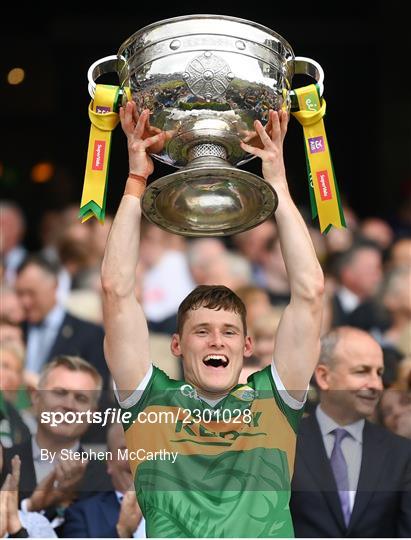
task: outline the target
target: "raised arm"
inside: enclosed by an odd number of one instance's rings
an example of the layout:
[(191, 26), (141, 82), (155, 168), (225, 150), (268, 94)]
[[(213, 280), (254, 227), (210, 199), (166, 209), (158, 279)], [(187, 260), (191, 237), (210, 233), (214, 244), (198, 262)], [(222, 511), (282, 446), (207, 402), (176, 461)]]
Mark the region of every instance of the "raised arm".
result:
[(281, 247), (290, 285), (291, 299), (282, 316), (276, 335), (274, 360), (277, 371), (287, 391), (298, 400), (302, 399), (319, 357), (320, 345), (320, 332), (322, 312), (324, 283), (323, 274), (305, 223), (290, 195), (286, 178), (283, 156), (283, 143), (287, 128), (288, 119), (286, 113), (270, 111), (271, 137), (258, 121), (255, 122), (255, 128), (264, 148), (258, 148), (242, 143), (243, 148), (250, 153), (261, 158), (263, 175), (266, 181), (270, 183), (277, 192), (279, 203), (275, 214)]
[(149, 347), (147, 323), (141, 306), (135, 296), (136, 270), (139, 255), (141, 212), (140, 198), (145, 188), (145, 182), (154, 169), (153, 161), (147, 152), (164, 143), (164, 133), (158, 133), (150, 138), (149, 111), (143, 111), (139, 118), (134, 102), (128, 102), (125, 108), (120, 108), (120, 117), (123, 130), (127, 137), (129, 158), (129, 172), (139, 178), (128, 177), (125, 190), (108, 238), (102, 265), (103, 312), (105, 332), (104, 350), (108, 366), (118, 389), (121, 401), (126, 399), (140, 383), (149, 370)]

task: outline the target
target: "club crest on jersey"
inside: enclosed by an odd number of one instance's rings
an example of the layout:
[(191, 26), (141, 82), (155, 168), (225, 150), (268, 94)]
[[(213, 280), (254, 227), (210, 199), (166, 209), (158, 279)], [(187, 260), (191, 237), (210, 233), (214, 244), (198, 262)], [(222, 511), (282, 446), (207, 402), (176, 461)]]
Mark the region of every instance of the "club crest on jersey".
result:
[(246, 385), (239, 388), (233, 392), (232, 393), (233, 396), (243, 401), (252, 401), (257, 397), (257, 393), (254, 389), (249, 386)]

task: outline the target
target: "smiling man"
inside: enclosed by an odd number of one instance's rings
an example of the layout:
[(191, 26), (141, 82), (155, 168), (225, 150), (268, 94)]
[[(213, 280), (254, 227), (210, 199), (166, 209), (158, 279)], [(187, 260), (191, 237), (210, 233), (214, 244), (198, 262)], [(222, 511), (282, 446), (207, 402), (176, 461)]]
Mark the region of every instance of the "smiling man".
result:
[(411, 441), (397, 436), (367, 420), (373, 416), (383, 389), (382, 377), (384, 366), (381, 346), (367, 332), (351, 327), (339, 327), (323, 337), (320, 358), (315, 374), (320, 391), (320, 403), (314, 414), (302, 420), (299, 429), (291, 508), (297, 537), (381, 537), (385, 538), (411, 537)]
[[(293, 528), (289, 509), (290, 485), (293, 468), (297, 425), (302, 413), (307, 387), (318, 358), (323, 286), (323, 275), (304, 222), (289, 194), (283, 162), (283, 142), (287, 128), (287, 114), (271, 111), (268, 131), (255, 122), (257, 147), (241, 143), (244, 150), (261, 158), (263, 175), (280, 197), (276, 217), (281, 246), (290, 282), (291, 299), (283, 314), (277, 333), (273, 364), (250, 377), (245, 385), (238, 384), (244, 358), (252, 355), (252, 344), (246, 328), (246, 311), (243, 303), (231, 290), (223, 286), (200, 286), (188, 295), (179, 308), (177, 333), (172, 336), (171, 350), (183, 363), (184, 381), (175, 381), (150, 363), (147, 323), (142, 309), (135, 296), (136, 267), (138, 262), (141, 210), (140, 200), (148, 177), (155, 169), (149, 153), (157, 151), (166, 142), (164, 133), (151, 134), (148, 110), (138, 116), (134, 102), (129, 102), (119, 113), (128, 142), (130, 175), (107, 243), (102, 272), (106, 359), (116, 385), (117, 397), (122, 408), (132, 412), (130, 423), (124, 425), (127, 445), (131, 452), (142, 448), (147, 452), (172, 451), (179, 454), (175, 461), (130, 460), (138, 500), (146, 521), (148, 537), (293, 537)], [(152, 420), (157, 413), (158, 421), (138, 422), (139, 414), (144, 411)], [(160, 412), (172, 412), (173, 421), (160, 422)]]

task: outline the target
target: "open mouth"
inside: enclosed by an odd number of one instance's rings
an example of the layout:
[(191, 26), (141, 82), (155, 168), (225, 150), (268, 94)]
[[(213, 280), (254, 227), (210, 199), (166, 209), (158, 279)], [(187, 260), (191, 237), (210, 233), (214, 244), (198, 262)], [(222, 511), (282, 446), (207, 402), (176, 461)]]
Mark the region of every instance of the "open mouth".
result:
[(219, 368), (225, 368), (228, 366), (229, 362), (228, 358), (226, 356), (222, 355), (208, 355), (203, 359), (203, 363), (208, 367)]

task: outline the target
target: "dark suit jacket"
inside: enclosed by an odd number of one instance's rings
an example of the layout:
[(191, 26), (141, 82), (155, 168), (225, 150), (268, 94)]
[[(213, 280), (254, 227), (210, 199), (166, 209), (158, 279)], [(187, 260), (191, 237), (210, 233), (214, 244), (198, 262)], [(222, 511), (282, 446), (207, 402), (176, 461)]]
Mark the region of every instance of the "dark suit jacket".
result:
[(65, 513), (65, 520), (62, 533), (64, 538), (101, 538), (118, 537), (116, 526), (121, 508), (114, 491), (104, 493), (100, 493), (90, 498), (77, 502), (69, 507)]
[(378, 329), (383, 332), (389, 328), (391, 323), (388, 313), (382, 309), (380, 305), (373, 299), (366, 300), (362, 302), (352, 311), (348, 313), (344, 310), (338, 295), (334, 294), (332, 298), (332, 327), (347, 325), (362, 329), (366, 331)]
[(360, 474), (355, 501), (348, 529), (345, 525), (335, 481), (315, 414), (302, 420), (297, 438), (297, 447), (295, 469), (292, 484), (292, 493), (290, 505), (296, 537), (411, 537), (411, 441), (395, 435), (383, 428), (366, 421), (363, 433), (363, 450)]
[[(59, 330), (55, 341), (46, 360), (47, 363), (59, 354), (80, 356), (94, 366), (103, 377), (105, 382), (105, 387), (107, 387), (108, 377), (108, 369), (104, 357), (103, 346), (104, 334), (103, 327), (78, 318), (66, 313), (62, 324)], [(25, 334), (27, 334), (27, 324), (23, 328)]]
[[(16, 445), (10, 448), (4, 449), (4, 465), (2, 475), (3, 479), (11, 470), (11, 460), (14, 455), (18, 454), (21, 460), (21, 467), (19, 496), (20, 500), (29, 497), (35, 489), (37, 482), (32, 452), (31, 438), (20, 445)], [(106, 471), (106, 467), (104, 463), (100, 461), (90, 459), (87, 465), (84, 476), (78, 489), (77, 494), (78, 499), (83, 499), (94, 495), (97, 493), (112, 490), (113, 488), (110, 478)], [(79, 452), (83, 449), (80, 447)]]

